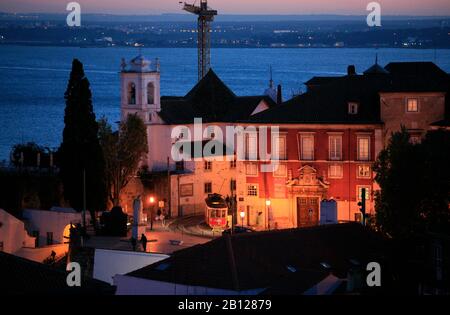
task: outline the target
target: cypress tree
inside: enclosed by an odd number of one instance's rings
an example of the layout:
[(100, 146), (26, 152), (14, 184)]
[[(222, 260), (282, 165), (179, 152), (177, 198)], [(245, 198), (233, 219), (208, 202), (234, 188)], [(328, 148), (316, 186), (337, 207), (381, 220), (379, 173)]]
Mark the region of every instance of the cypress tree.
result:
[(98, 124), (93, 110), (92, 99), (92, 95), (89, 82), (85, 75), (82, 64), (79, 60), (74, 59), (72, 65), (72, 69), (65, 96), (66, 105), (64, 122), (63, 141), (60, 147), (60, 174), (64, 189), (64, 196), (75, 210), (81, 211), (83, 207), (83, 171), (85, 171), (86, 193), (86, 201), (87, 209), (92, 213), (105, 209), (107, 195), (105, 181), (105, 166), (102, 150), (99, 143), (98, 134)]

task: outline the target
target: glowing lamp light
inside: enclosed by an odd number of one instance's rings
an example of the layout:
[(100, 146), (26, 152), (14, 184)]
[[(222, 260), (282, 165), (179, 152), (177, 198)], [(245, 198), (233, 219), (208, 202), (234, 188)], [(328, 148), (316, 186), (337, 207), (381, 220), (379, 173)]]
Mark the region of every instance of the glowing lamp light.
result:
[(243, 211), (240, 212), (240, 217), (243, 219), (245, 216), (245, 212)]
[(153, 204), (155, 202), (155, 198), (152, 196), (148, 198), (150, 199), (149, 200), (150, 204)]
[(270, 206), (271, 205), (271, 201), (270, 200), (266, 200), (266, 206)]

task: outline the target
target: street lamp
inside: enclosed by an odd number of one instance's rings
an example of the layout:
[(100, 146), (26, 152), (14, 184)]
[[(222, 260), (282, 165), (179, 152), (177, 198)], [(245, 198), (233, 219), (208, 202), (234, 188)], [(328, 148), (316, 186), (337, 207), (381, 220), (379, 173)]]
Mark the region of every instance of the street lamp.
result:
[(245, 211), (241, 211), (240, 214), (241, 220), (241, 224), (243, 228), (244, 226), (244, 221), (245, 215)]
[(152, 196), (149, 197), (150, 209), (150, 229), (153, 230), (153, 213), (154, 211), (153, 206), (155, 202), (155, 198)]
[(265, 201), (266, 207), (266, 217), (267, 221), (266, 219), (268, 229), (270, 230), (269, 214), (269, 210), (271, 205), (271, 201), (272, 200), (268, 199)]

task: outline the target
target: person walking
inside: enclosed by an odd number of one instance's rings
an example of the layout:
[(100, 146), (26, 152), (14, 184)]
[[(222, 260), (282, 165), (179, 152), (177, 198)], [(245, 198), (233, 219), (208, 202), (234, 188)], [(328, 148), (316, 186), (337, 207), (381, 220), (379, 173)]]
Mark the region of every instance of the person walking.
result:
[(143, 249), (143, 251), (146, 252), (147, 250), (146, 251), (147, 247), (147, 243), (148, 241), (144, 233), (143, 235), (142, 233), (141, 237), (141, 241), (140, 239)]

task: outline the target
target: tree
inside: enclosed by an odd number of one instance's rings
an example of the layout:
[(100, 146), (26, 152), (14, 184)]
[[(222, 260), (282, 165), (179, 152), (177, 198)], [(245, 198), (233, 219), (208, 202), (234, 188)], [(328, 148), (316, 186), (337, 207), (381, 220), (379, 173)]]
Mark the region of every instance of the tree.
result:
[(54, 154), (49, 148), (43, 147), (33, 142), (27, 142), (29, 143), (18, 144), (14, 145), (11, 151), (10, 158), (11, 156), (11, 163), (16, 167), (22, 166), (27, 167), (37, 167), (38, 161), (38, 156), (39, 154), (40, 166), (45, 167), (50, 167), (50, 154)]
[(441, 131), (429, 131), (421, 144), (412, 144), (407, 130), (403, 128), (401, 132), (393, 133), (387, 147), (381, 151), (374, 166), (375, 178), (381, 189), (375, 196), (376, 219), (378, 227), (384, 232), (395, 238), (404, 239), (421, 232), (427, 231), (444, 231), (449, 225), (449, 189), (450, 173), (449, 169), (450, 151), (450, 139), (449, 132)]
[(99, 123), (99, 138), (105, 159), (106, 169), (107, 188), (109, 192), (109, 197), (114, 206), (119, 206), (120, 198), (120, 194), (123, 189), (129, 182), (133, 175), (137, 173), (139, 167), (139, 163), (148, 151), (146, 127), (143, 121), (137, 114), (127, 116), (126, 121), (120, 122), (119, 131), (113, 132), (111, 127), (105, 118), (101, 119)]
[(420, 215), (426, 220), (426, 229), (435, 232), (445, 234), (450, 234), (450, 210), (449, 206), (450, 202), (450, 131), (436, 130), (427, 133), (420, 146), (422, 159), (422, 163), (424, 170), (422, 182), (422, 187), (423, 197), (419, 206)]
[(92, 212), (103, 210), (106, 206), (106, 198), (104, 160), (98, 137), (98, 127), (92, 105), (92, 96), (89, 82), (85, 75), (82, 64), (79, 60), (74, 59), (72, 65), (72, 69), (65, 96), (66, 105), (64, 122), (63, 141), (59, 149), (60, 165), (60, 174), (64, 188), (64, 196), (76, 210), (80, 211), (83, 207), (83, 173), (85, 174), (86, 192), (86, 203), (87, 209)]

